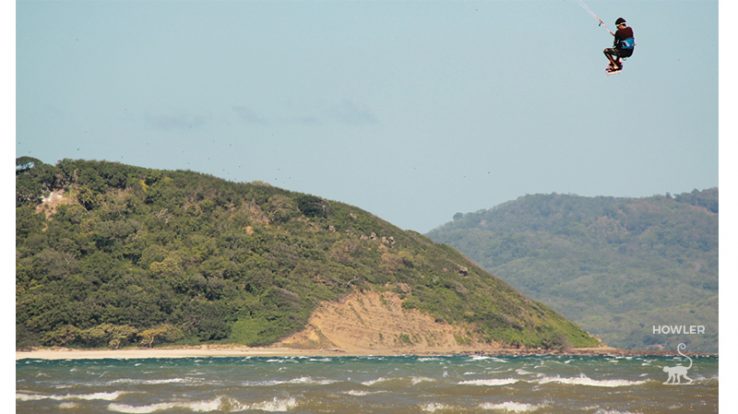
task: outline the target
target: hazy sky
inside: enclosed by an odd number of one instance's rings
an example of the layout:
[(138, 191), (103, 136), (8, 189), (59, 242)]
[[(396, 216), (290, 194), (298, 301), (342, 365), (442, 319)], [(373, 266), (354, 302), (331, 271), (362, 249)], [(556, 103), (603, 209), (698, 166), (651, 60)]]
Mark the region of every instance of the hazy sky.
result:
[(263, 180), (286, 189), (310, 193), (359, 206), (404, 228), (425, 232), (450, 220), (453, 214), (487, 208), (528, 193), (557, 192), (585, 195), (639, 196), (689, 191), (718, 185), (717, 91), (718, 85), (717, 1), (591, 1), (587, 2), (610, 26), (621, 15), (635, 28), (637, 51), (619, 75), (606, 77), (603, 51), (613, 40), (574, 0), (455, 2), (336, 2), (24, 1), (17, 2), (17, 155), (31, 155), (51, 164), (63, 158), (102, 159), (155, 168), (194, 170), (237, 181)]

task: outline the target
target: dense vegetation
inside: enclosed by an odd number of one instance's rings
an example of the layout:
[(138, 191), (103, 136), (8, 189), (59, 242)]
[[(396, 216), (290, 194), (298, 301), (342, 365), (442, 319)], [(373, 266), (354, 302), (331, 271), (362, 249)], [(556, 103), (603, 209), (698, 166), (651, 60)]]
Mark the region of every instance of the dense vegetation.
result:
[[(491, 272), (506, 280), (525, 294), (544, 302), (612, 345), (630, 347), (661, 345), (672, 347), (679, 341), (690, 343), (690, 350), (717, 351), (718, 255), (718, 189), (709, 189), (690, 193), (642, 198), (584, 197), (557, 194), (525, 196), (485, 211), (456, 215), (453, 221), (429, 233), (433, 240), (454, 246)], [(662, 324), (706, 325), (706, 336), (654, 336), (652, 326)]]
[(450, 247), (435, 244), (417, 232), (403, 231), (359, 209), (310, 195), (290, 192), (261, 183), (235, 183), (188, 171), (159, 171), (106, 162), (63, 160), (54, 166), (26, 157), (17, 159), (16, 179), (17, 271), (17, 346), (53, 345), (118, 347), (135, 343), (149, 346), (164, 342), (189, 343), (224, 341), (255, 345), (269, 344), (304, 327), (310, 313), (320, 301), (337, 299), (355, 289), (396, 289), (405, 299), (405, 305), (428, 312), (440, 320), (471, 325), (479, 337), (509, 345), (550, 347), (594, 345), (596, 341), (577, 327), (544, 306), (520, 295), (505, 283), (479, 269)]

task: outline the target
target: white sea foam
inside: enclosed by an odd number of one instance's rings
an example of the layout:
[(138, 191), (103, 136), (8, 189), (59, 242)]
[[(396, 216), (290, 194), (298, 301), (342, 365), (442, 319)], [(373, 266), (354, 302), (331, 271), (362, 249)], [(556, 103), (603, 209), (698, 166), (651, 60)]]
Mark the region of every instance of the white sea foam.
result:
[(412, 377), (411, 378), (411, 383), (412, 385), (416, 385), (423, 382), (434, 382), (435, 380), (431, 378), (425, 377), (418, 377), (414, 376)]
[(376, 384), (382, 382), (388, 381), (389, 379), (384, 377), (380, 377), (375, 379), (362, 382), (362, 385), (369, 386), (375, 385)]
[(611, 410), (599, 409), (593, 414), (642, 414), (639, 412), (623, 411), (615, 410)]
[(383, 393), (386, 391), (374, 391), (354, 390), (351, 390), (344, 392), (344, 394), (354, 396), (365, 396), (375, 394)]
[(596, 380), (583, 375), (579, 377), (543, 377), (535, 381), (541, 384), (555, 383), (569, 385), (578, 385), (600, 387), (622, 387), (646, 384), (647, 380), (636, 381), (621, 379), (614, 379)]
[(421, 410), (425, 412), (429, 412), (431, 413), (442, 410), (448, 410), (453, 408), (445, 404), (434, 402), (430, 402), (432, 403), (427, 403), (420, 406)]
[(497, 386), (508, 385), (516, 383), (520, 380), (512, 378), (506, 378), (504, 379), (483, 379), (471, 380), (463, 381), (459, 382), (459, 385), (465, 385), (486, 386)]
[(310, 357), (285, 357), (283, 358), (271, 358), (266, 360), (265, 362), (272, 363), (281, 363), (279, 364), (288, 363), (298, 363), (300, 358), (301, 359), (305, 359)]
[(242, 386), (249, 387), (270, 386), (281, 385), (286, 383), (289, 381), (283, 380), (266, 380), (262, 381), (245, 381), (241, 383)]
[(719, 379), (717, 375), (712, 376), (708, 378), (700, 375), (699, 375), (695, 377), (694, 378), (693, 382), (698, 383), (704, 383), (719, 382)]
[(111, 403), (108, 407), (109, 411), (124, 413), (140, 414), (153, 413), (159, 411), (178, 409), (184, 409), (195, 412), (210, 412), (220, 410), (223, 403), (223, 398), (218, 398), (208, 401), (176, 402), (157, 403), (139, 406)]
[(332, 384), (338, 382), (337, 380), (325, 379), (317, 379), (310, 377), (301, 377), (286, 381), (285, 383), (290, 384), (308, 384), (327, 385)]
[(299, 377), (294, 379), (286, 380), (275, 380), (253, 381), (248, 381), (242, 382), (242, 386), (271, 386), (289, 384), (318, 385), (327, 385), (332, 384), (338, 382), (337, 380), (323, 379), (317, 379), (310, 377)]
[(258, 410), (270, 412), (285, 412), (298, 406), (298, 404), (295, 398), (290, 397), (285, 399), (279, 399), (275, 397), (273, 400), (256, 403), (251, 404), (246, 406), (248, 410)]
[(116, 391), (112, 392), (104, 392), (85, 394), (67, 394), (63, 395), (53, 394), (36, 394), (16, 393), (16, 399), (22, 401), (33, 401), (50, 399), (51, 400), (100, 400), (111, 401), (115, 400), (125, 393), (121, 391)]
[(493, 410), (506, 412), (519, 413), (535, 412), (537, 410), (545, 406), (543, 405), (538, 405), (516, 402), (510, 401), (500, 403), (482, 403), (479, 407), (486, 410)]
[(143, 379), (123, 378), (110, 381), (106, 384), (123, 384), (146, 385), (169, 384), (182, 384), (197, 383), (201, 383), (203, 380), (199, 378), (189, 377), (185, 377), (183, 378), (153, 379)]
[(519, 375), (527, 375), (532, 374), (532, 372), (524, 370), (525, 369), (519, 368), (514, 371)]
[(438, 361), (441, 359), (434, 357), (421, 357), (417, 359), (417, 361), (422, 362), (434, 361)]
[(244, 404), (232, 399), (223, 397), (219, 397), (213, 400), (197, 401), (185, 401), (158, 403), (139, 406), (135, 406), (113, 403), (108, 406), (109, 411), (124, 413), (139, 414), (156, 413), (154, 412), (177, 409), (182, 409), (194, 412), (211, 412), (215, 411), (228, 412), (237, 412), (249, 410), (256, 410), (270, 412), (285, 412), (297, 407), (298, 403), (294, 398), (278, 399), (276, 397), (270, 400), (248, 404)]
[(491, 360), (496, 362), (507, 363), (508, 361), (504, 359), (492, 356), (484, 355), (471, 355), (470, 358), (472, 361), (476, 361)]

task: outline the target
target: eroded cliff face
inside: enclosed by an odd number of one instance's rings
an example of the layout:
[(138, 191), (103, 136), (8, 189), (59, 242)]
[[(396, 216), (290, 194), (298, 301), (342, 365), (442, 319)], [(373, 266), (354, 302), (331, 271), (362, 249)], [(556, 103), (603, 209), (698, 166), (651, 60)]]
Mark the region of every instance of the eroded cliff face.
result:
[(313, 312), (305, 329), (281, 341), (279, 345), (296, 348), (317, 349), (329, 349), (361, 353), (367, 352), (388, 353), (470, 352), (474, 351), (498, 349), (500, 345), (486, 343), (480, 340), (474, 333), (472, 326), (456, 326), (437, 320), (433, 317), (416, 309), (407, 309), (403, 307), (403, 300), (398, 293), (391, 291), (357, 291), (353, 292), (338, 302), (324, 302)]

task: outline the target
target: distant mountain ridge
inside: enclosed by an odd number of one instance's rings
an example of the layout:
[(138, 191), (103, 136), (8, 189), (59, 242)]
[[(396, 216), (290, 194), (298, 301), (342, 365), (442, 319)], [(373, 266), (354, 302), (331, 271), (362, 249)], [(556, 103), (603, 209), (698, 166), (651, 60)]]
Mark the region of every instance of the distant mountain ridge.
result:
[[(53, 166), (26, 156), (16, 161), (16, 339), (18, 347), (39, 346), (116, 347), (138, 344), (229, 342), (250, 345), (269, 345), (280, 341), (302, 347), (339, 346), (349, 349), (372, 349), (375, 345), (403, 350), (472, 348), (481, 343), (489, 346), (559, 348), (595, 346), (598, 341), (545, 306), (527, 298), (448, 247), (436, 244), (416, 232), (404, 231), (356, 207), (314, 196), (291, 192), (262, 183), (236, 183), (188, 171), (163, 171), (98, 161), (64, 160)], [(354, 344), (338, 333), (348, 322), (366, 343)], [(392, 318), (391, 331), (380, 325)], [(371, 309), (385, 318), (371, 319)], [(434, 331), (426, 336), (423, 326), (432, 326)]]
[[(528, 195), (487, 210), (456, 215), (452, 221), (428, 233), (432, 240), (455, 247), (489, 271), (499, 276), (526, 294), (553, 307), (611, 345), (624, 347), (671, 346), (678, 342), (687, 342), (692, 350), (717, 351), (718, 325), (718, 189), (714, 188), (682, 194), (640, 198), (584, 197), (564, 194)], [(706, 335), (665, 336), (653, 333), (653, 325), (706, 325)]]

